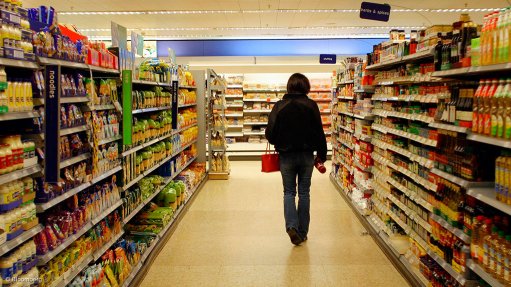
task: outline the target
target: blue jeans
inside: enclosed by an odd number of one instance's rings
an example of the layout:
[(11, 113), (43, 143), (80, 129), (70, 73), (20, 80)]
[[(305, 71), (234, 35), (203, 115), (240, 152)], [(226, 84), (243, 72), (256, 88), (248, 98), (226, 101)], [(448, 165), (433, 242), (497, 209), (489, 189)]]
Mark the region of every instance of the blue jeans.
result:
[[(314, 164), (314, 157), (313, 152), (292, 152), (288, 153), (279, 153), (280, 169), (283, 181), (284, 193), (284, 213), (286, 225), (286, 229), (293, 228), (297, 230), (303, 240), (308, 234), (310, 219), (310, 190), (311, 180)], [(295, 198), (298, 190), (298, 209), (296, 206)], [(298, 189), (297, 188), (298, 181)]]

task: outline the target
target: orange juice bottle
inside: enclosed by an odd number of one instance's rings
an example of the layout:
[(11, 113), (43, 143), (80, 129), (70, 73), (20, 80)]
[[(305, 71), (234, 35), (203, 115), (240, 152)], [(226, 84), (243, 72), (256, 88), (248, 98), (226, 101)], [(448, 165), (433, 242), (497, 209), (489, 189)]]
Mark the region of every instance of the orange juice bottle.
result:
[(483, 134), (488, 135), (492, 134), (491, 133), (491, 113), (492, 101), (494, 100), (494, 96), (496, 91), (498, 87), (498, 82), (495, 78), (491, 81), (491, 85), (488, 89), (486, 95), (484, 95), (483, 100)]
[(483, 80), (483, 82), (478, 99), (477, 103), (478, 108), (477, 115), (477, 130), (476, 132), (481, 134), (484, 133), (484, 104), (485, 96), (488, 92), (488, 90), (491, 86), (491, 80), (486, 79), (488, 80)]
[(479, 82), (478, 88), (476, 90), (474, 94), (473, 103), (473, 111), (472, 128), (472, 132), (477, 133), (478, 131), (478, 118), (480, 101), (483, 88), (486, 86), (486, 81), (481, 79)]

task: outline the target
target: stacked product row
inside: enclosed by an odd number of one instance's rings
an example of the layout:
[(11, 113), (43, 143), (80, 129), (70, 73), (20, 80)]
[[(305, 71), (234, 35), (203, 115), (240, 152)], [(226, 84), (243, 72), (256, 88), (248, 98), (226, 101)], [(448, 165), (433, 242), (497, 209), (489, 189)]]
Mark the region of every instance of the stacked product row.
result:
[[(511, 211), (509, 203), (511, 142), (507, 136), (509, 88), (505, 73), (509, 73), (505, 42), (496, 35), (509, 29), (506, 21), (509, 8), (488, 15), (480, 35), (468, 16), (464, 15), (452, 25), (437, 25), (418, 32), (408, 41), (389, 41), (376, 46), (368, 57), (365, 72), (370, 76), (366, 82), (376, 85), (372, 100), (372, 113), (375, 117), (372, 127), (373, 195), (364, 203), (373, 212), (363, 220), (378, 233), (377, 239), (382, 241), (402, 269), (410, 273), (415, 280), (414, 285), (431, 286), (506, 286), (510, 284), (509, 236), (511, 232), (508, 221)], [(346, 172), (338, 172), (335, 179), (344, 179)], [(339, 124), (349, 124), (348, 120), (341, 118)], [(500, 78), (488, 77), (500, 71)], [(349, 106), (340, 108), (344, 112), (349, 112)], [(342, 149), (342, 160), (347, 153)]]

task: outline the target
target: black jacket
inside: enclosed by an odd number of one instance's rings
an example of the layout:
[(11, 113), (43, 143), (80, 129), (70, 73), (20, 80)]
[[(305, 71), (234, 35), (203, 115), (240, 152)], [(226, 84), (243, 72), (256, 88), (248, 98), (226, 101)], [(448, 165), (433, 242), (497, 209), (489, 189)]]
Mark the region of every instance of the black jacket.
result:
[(320, 112), (317, 103), (303, 94), (286, 94), (281, 101), (277, 102), (270, 113), (268, 125), (265, 134), (269, 143), (275, 145), (276, 150), (282, 153), (294, 151), (317, 151), (317, 155), (322, 162), (326, 161), (327, 149), (327, 144), (321, 120)]

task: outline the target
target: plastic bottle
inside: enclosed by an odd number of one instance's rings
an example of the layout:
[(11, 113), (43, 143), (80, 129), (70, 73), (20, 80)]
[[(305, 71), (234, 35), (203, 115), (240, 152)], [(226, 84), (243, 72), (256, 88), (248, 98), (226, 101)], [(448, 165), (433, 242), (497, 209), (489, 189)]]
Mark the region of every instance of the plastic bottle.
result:
[(503, 92), (505, 88), (505, 82), (503, 79), (499, 79), (501, 80), (498, 80), (498, 85), (493, 97), (491, 99), (490, 104), (491, 102), (490, 111), (490, 119), (491, 123), (490, 134), (491, 136), (496, 137), (498, 132), (498, 123), (499, 117), (498, 119), (499, 103), (500, 103), (502, 98), (503, 98)]
[(477, 127), (477, 133), (483, 134), (484, 130), (484, 104), (485, 98), (491, 86), (491, 80), (484, 80), (480, 93), (478, 97), (478, 108), (477, 117), (478, 115), (477, 122), (478, 120)]
[(504, 126), (503, 137), (506, 139), (511, 139), (511, 90), (510, 88), (510, 92), (505, 95), (504, 102), (505, 106), (504, 117)]
[(472, 128), (472, 132), (478, 132), (479, 114), (479, 109), (481, 100), (481, 96), (482, 92), (486, 85), (486, 81), (481, 79), (479, 82), (479, 85), (475, 92), (474, 96), (473, 105), (473, 115)]
[(511, 83), (510, 79), (506, 79), (508, 80), (505, 80), (505, 86), (499, 98), (498, 99), (497, 122), (497, 132), (496, 136), (500, 138), (504, 138), (505, 122), (506, 102), (506, 98), (511, 92)]
[(504, 170), (504, 165), (505, 161), (504, 157), (499, 157), (496, 159), (495, 178), (495, 184), (496, 198), (498, 201), (505, 202), (507, 201), (507, 195), (503, 194), (504, 189), (502, 179), (503, 174)]
[(505, 255), (507, 252), (507, 246), (505, 238), (505, 234), (504, 231), (499, 231), (498, 234), (498, 238), (496, 247), (495, 252), (496, 262), (495, 271), (495, 275), (499, 280), (503, 279), (504, 275), (504, 261)]
[(481, 229), (484, 223), (484, 216), (479, 215), (475, 218), (473, 226), (473, 230), (471, 240), (471, 244), (470, 248), (471, 254), (471, 258), (474, 258), (476, 261), (478, 258), (478, 251), (481, 245), (480, 238)]
[(487, 271), (488, 272), (494, 274), (495, 268), (495, 241), (498, 237), (498, 230), (497, 226), (494, 225), (491, 229), (491, 233), (486, 235), (484, 238), (483, 244), (484, 254), (483, 262), (483, 266)]
[(498, 86), (498, 81), (495, 79), (493, 79), (490, 86), (487, 91), (487, 92), (483, 97), (483, 134), (488, 135), (492, 134), (491, 133), (491, 104), (496, 91)]
[(486, 249), (485, 251), (485, 246), (484, 241), (486, 236), (491, 235), (491, 231), (492, 221), (491, 219), (486, 219), (480, 229), (479, 235), (479, 239), (478, 258), (479, 263), (482, 267), (484, 265), (485, 255)]
[(502, 193), (507, 195), (507, 200), (506, 204), (511, 205), (511, 157), (506, 157), (505, 161), (503, 165), (504, 166), (503, 173), (503, 181), (504, 189)]

